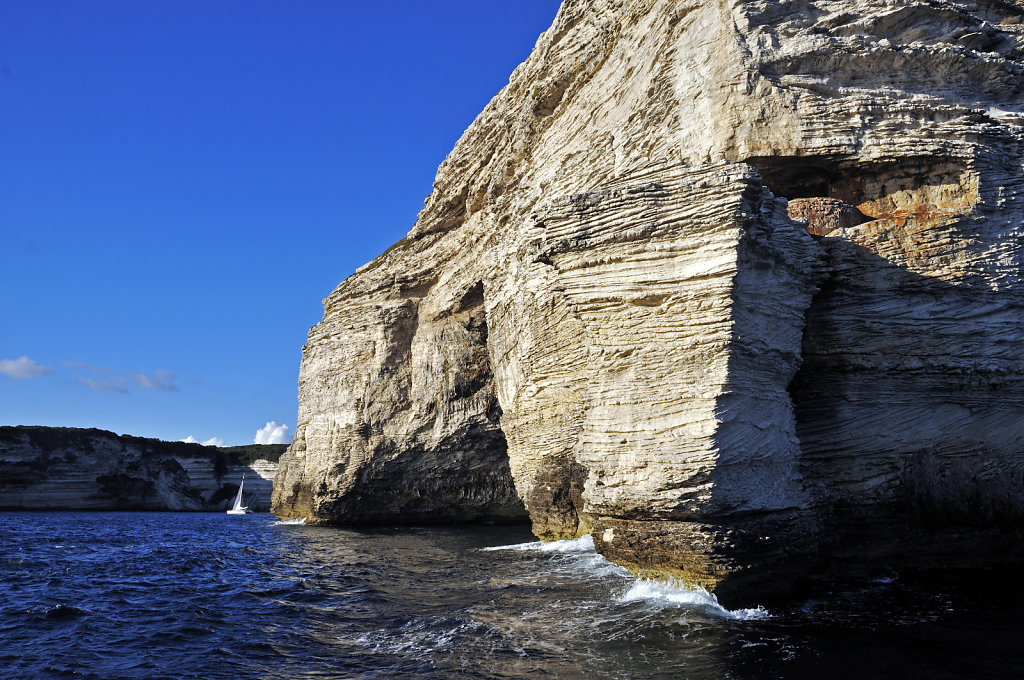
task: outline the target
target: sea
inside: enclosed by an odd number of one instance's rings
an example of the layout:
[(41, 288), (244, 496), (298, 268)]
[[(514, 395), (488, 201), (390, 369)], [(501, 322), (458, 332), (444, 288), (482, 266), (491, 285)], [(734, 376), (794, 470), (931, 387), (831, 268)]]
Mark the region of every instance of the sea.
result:
[(725, 609), (709, 594), (665, 582), (640, 580), (595, 553), (590, 537), (542, 545), (522, 526), (349, 529), (286, 524), (265, 513), (240, 516), (194, 513), (0, 512), (0, 678), (196, 679), (415, 678), (726, 679), (765, 678), (1024, 678), (1024, 586), (1013, 576), (916, 580), (892, 571), (780, 608)]

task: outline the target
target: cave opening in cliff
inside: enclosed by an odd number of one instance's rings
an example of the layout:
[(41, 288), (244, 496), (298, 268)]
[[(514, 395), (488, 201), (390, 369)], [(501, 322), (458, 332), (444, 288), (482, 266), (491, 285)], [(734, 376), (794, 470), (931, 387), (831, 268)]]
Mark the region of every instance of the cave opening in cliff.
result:
[(842, 183), (843, 175), (833, 164), (822, 158), (804, 157), (751, 157), (745, 161), (756, 168), (762, 176), (762, 183), (777, 196), (789, 199), (823, 197), (833, 197)]
[[(815, 217), (826, 218), (825, 228), (847, 227), (873, 220), (889, 218), (905, 219), (911, 217), (921, 224), (935, 224), (946, 222), (971, 209), (977, 199), (977, 187), (964, 163), (931, 156), (903, 158), (899, 163), (832, 158), (824, 156), (757, 156), (744, 160), (760, 172), (763, 184), (776, 196), (790, 201), (790, 217), (810, 219), (814, 228)], [(822, 233), (812, 228), (811, 233)]]
[(816, 236), (826, 236), (839, 229), (855, 226), (871, 220), (854, 204), (863, 193), (861, 180), (842, 170), (835, 162), (820, 158), (788, 157), (773, 157), (769, 158), (753, 158), (746, 160), (761, 172), (762, 182), (776, 197), (784, 198), (788, 201), (787, 212), (792, 219), (806, 221), (807, 232)]

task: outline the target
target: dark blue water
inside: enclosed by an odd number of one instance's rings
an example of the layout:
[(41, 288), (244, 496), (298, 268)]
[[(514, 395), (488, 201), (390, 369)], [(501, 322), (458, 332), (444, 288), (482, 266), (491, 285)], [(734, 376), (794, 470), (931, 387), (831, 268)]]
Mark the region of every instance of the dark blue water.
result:
[(365, 531), (282, 525), (267, 515), (140, 513), (0, 513), (0, 678), (622, 678), (1011, 678), (1024, 676), (1024, 590), (1017, 579), (973, 578), (954, 583), (913, 583), (895, 573), (780, 610), (727, 611), (706, 595), (637, 580), (593, 553), (585, 540), (540, 547), (523, 528), (404, 529)]

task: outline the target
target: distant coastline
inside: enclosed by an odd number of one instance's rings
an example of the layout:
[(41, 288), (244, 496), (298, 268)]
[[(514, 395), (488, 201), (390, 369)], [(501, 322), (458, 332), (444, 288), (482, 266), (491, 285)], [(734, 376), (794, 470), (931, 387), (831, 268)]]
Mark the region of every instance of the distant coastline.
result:
[(34, 426), (1, 426), (0, 431), (0, 510), (163, 510), (216, 512), (225, 510), (237, 491), (239, 482), (245, 474), (245, 501), (255, 511), (269, 511), (273, 480), (278, 460), (288, 446), (283, 444), (218, 447), (186, 442), (175, 442), (118, 434), (101, 429)]

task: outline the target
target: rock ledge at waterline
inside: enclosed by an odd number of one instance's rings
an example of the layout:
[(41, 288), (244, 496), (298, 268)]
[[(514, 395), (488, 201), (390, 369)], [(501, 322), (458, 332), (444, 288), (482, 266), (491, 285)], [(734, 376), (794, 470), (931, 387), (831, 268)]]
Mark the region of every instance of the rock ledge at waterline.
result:
[(738, 602), (769, 584), (786, 591), (822, 564), (932, 560), (961, 564), (1017, 559), (1006, 536), (1024, 520), (1024, 305), (1020, 286), (1024, 222), (1024, 5), (1011, 2), (715, 2), (566, 0), (551, 27), (442, 163), (432, 193), (408, 236), (345, 281), (324, 301), (324, 320), (311, 330), (301, 364), (297, 437), (281, 461), (274, 487), (274, 513), (324, 523), (502, 520), (528, 514), (537, 536), (552, 540), (591, 532), (600, 553), (639, 572), (675, 574)]

